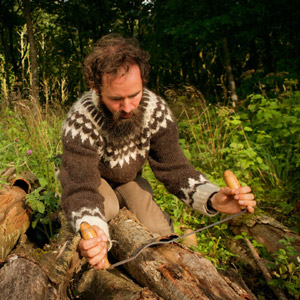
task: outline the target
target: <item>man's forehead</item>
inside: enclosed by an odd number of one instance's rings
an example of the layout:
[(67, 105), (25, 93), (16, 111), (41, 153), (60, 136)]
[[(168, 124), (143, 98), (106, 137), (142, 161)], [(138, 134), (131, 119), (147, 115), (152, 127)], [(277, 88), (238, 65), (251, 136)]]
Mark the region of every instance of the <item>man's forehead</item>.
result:
[(123, 68), (119, 70), (118, 69), (117, 73), (104, 73), (102, 76), (102, 84), (108, 84), (108, 85), (114, 80), (118, 78), (118, 79), (122, 79), (122, 76), (124, 79), (124, 76), (128, 73), (128, 69), (127, 71)]
[(132, 64), (134, 65), (125, 65), (119, 68), (117, 72), (113, 73), (103, 73), (102, 78), (102, 86), (106, 87), (111, 85), (112, 81), (114, 81), (118, 83), (122, 83), (124, 81), (129, 77), (127, 76), (136, 76), (133, 78), (141, 78), (141, 74), (139, 66), (136, 64)]

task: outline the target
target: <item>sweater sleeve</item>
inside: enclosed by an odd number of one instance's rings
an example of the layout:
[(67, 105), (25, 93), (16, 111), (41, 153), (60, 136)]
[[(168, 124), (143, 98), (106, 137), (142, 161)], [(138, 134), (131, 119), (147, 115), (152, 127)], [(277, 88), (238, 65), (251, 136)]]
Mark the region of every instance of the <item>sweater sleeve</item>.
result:
[(180, 147), (178, 141), (178, 131), (174, 121), (168, 121), (165, 127), (160, 129), (153, 137), (152, 136), (149, 157), (149, 163), (157, 179), (163, 183), (168, 191), (176, 196), (192, 208), (206, 215), (212, 216), (216, 214), (207, 208), (207, 201), (211, 195), (219, 190), (219, 188), (211, 183), (202, 173), (195, 170), (195, 169), (188, 161)]
[(99, 193), (98, 189), (101, 183), (101, 176), (98, 167), (99, 157), (97, 149), (90, 138), (93, 131), (91, 124), (86, 121), (79, 124), (67, 122), (64, 129), (62, 138), (63, 144), (63, 152), (61, 173), (59, 177), (62, 187), (62, 207), (71, 223), (75, 231), (79, 230), (81, 222), (86, 221), (92, 225), (96, 225), (103, 229), (110, 241), (108, 226), (104, 214), (104, 197)]

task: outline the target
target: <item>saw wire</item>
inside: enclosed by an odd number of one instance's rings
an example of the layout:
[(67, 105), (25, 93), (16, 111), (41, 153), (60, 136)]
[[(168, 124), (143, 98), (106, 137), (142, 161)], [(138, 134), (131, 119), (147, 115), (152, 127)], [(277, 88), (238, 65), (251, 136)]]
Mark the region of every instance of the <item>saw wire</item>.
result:
[(123, 260), (118, 262), (111, 265), (108, 269), (112, 269), (116, 267), (124, 264), (129, 262), (133, 260), (139, 255), (140, 255), (142, 251), (149, 247), (166, 244), (172, 243), (184, 238), (188, 236), (205, 230), (211, 228), (215, 226), (223, 223), (241, 215), (247, 212), (246, 208), (238, 213), (229, 216), (222, 220), (220, 220), (216, 222), (183, 235), (167, 240), (158, 240), (151, 242), (145, 244), (139, 247), (135, 250), (133, 252), (129, 258)]

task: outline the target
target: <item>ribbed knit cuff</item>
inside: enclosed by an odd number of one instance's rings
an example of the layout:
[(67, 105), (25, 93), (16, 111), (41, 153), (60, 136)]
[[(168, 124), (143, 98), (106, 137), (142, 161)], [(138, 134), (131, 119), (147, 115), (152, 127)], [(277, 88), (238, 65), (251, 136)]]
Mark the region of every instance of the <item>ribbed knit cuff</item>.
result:
[(193, 195), (193, 201), (192, 208), (199, 211), (203, 214), (209, 216), (214, 216), (218, 214), (218, 213), (219, 212), (215, 211), (208, 210), (207, 203), (208, 199), (215, 193), (219, 192), (219, 188), (211, 183), (205, 183), (207, 184), (199, 185), (196, 190), (196, 191)]
[(218, 192), (215, 192), (211, 194), (207, 201), (207, 211), (211, 214), (212, 214), (219, 212), (215, 209), (214, 209), (211, 201), (212, 197)]

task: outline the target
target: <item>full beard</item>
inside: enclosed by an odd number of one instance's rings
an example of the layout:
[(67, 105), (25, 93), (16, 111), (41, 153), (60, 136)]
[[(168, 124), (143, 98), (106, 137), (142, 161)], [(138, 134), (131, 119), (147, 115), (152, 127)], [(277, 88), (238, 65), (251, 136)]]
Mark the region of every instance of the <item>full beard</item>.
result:
[(132, 134), (135, 135), (141, 133), (142, 125), (144, 117), (143, 111), (139, 107), (132, 111), (131, 111), (129, 115), (124, 111), (114, 112), (109, 111), (105, 105), (101, 101), (100, 105), (103, 112), (105, 116), (104, 125), (103, 129), (107, 131), (108, 135), (112, 138), (120, 138), (127, 137)]

